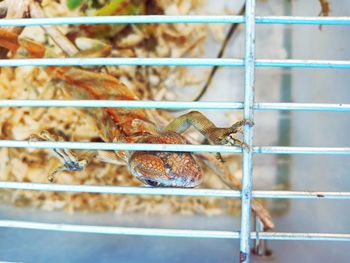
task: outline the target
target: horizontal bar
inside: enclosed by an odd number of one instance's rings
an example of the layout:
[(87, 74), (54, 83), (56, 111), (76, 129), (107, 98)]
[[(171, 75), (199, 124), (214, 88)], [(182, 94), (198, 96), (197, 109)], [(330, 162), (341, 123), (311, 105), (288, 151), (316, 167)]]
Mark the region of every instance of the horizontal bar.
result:
[(255, 66), (258, 67), (286, 67), (307, 68), (320, 68), (341, 69), (349, 69), (350, 67), (350, 61), (348, 60), (339, 61), (333, 60), (310, 60), (304, 59), (306, 60), (298, 59), (257, 59), (256, 62)]
[(188, 238), (192, 237), (203, 238), (226, 238), (235, 239), (239, 238), (239, 232), (221, 231), (191, 230), (171, 229), (147, 228), (121, 227), (102, 226), (80, 225), (60, 224), (46, 223), (28, 222), (22, 221), (4, 220), (0, 220), (0, 227), (29, 229), (73, 232), (85, 233), (106, 234), (131, 235), (143, 236), (164, 237), (184, 237)]
[(161, 195), (184, 196), (193, 196), (220, 197), (224, 197), (237, 198), (241, 196), (240, 192), (235, 190), (202, 189), (180, 188), (162, 188), (140, 187), (131, 187), (109, 186), (85, 185), (52, 184), (44, 183), (36, 183), (16, 182), (0, 181), (0, 188), (12, 189), (31, 190), (47, 191), (64, 192), (83, 192), (92, 193), (115, 194), (143, 195)]
[(148, 66), (215, 66), (213, 65), (222, 66), (243, 66), (244, 63), (242, 59), (228, 59), (206, 58), (43, 58), (39, 59), (8, 59), (0, 60), (0, 66), (10, 66), (8, 67), (17, 66), (97, 66), (101, 65), (110, 66), (120, 65), (133, 66), (141, 65)]
[[(96, 150), (137, 151), (158, 151), (181, 152), (206, 152), (237, 153), (241, 153), (242, 149), (238, 147), (219, 145), (202, 145), (180, 144), (163, 144), (129, 143), (115, 143), (93, 142), (69, 142), (35, 141), (5, 140), (0, 140), (0, 147), (17, 148), (24, 148), (65, 149), (88, 150)], [(259, 154), (315, 154), (344, 155), (350, 155), (350, 147), (296, 147), (274, 146), (265, 146), (261, 147), (254, 147), (252, 152)]]
[(3, 19), (0, 22), (0, 26), (40, 26), (44, 25), (85, 24), (133, 24), (144, 23), (142, 24), (151, 23), (244, 23), (244, 16), (199, 16), (194, 15), (176, 16), (154, 15), (126, 15), (124, 16), (95, 16), (73, 17), (63, 17), (41, 18), (19, 19)]
[[(4, 59), (0, 60), (0, 67), (29, 66), (98, 66), (103, 65), (107, 66), (122, 65), (135, 66), (139, 65), (150, 66), (219, 66), (240, 67), (244, 66), (244, 62), (242, 59), (216, 58), (43, 58), (39, 59)], [(273, 59), (259, 59), (255, 60), (255, 67), (290, 67), (313, 68), (350, 69), (350, 61), (346, 60), (341, 61), (337, 60), (309, 60), (287, 59), (283, 60)]]
[[(350, 200), (350, 192), (326, 192), (304, 191), (262, 191), (256, 190), (258, 191), (253, 191), (253, 197), (256, 198), (261, 198), (282, 199), (298, 199), (313, 200), (317, 199), (338, 200)], [(0, 186), (1, 188), (1, 183)]]
[[(142, 101), (134, 100), (132, 101), (122, 100), (58, 100), (0, 100), (0, 107), (71, 107), (94, 108), (147, 108), (170, 109), (238, 109), (243, 109), (243, 102), (188, 102), (164, 101)], [(350, 110), (350, 103), (349, 106), (349, 112)]]
[(318, 16), (316, 17), (311, 16), (304, 17), (306, 16), (256, 16), (256, 23), (259, 24), (295, 24), (316, 25), (350, 25), (350, 18), (349, 16), (341, 17), (331, 17), (333, 16), (323, 17)]
[[(42, 18), (18, 19), (0, 19), (0, 26), (33, 26), (52, 25), (75, 24), (127, 24), (134, 23), (132, 24), (141, 23), (245, 23), (245, 20), (243, 16), (210, 16), (206, 15), (176, 16), (154, 15), (137, 15), (135, 16), (130, 15), (126, 16), (106, 16), (64, 17)], [(301, 24), (324, 25), (350, 25), (350, 17), (308, 17), (286, 16), (256, 16), (255, 22), (259, 24)]]
[[(315, 103), (255, 103), (254, 106), (254, 110), (288, 110), (309, 111), (324, 111), (345, 112), (349, 112), (350, 110), (350, 104), (343, 104), (341, 103), (337, 104)], [(0, 100), (0, 104), (1, 106), (1, 102)]]
[[(9, 182), (11, 181), (0, 181), (0, 188), (27, 190), (45, 191), (66, 192), (85, 192), (92, 193), (115, 194), (144, 195), (162, 195), (185, 196), (197, 196), (214, 197), (237, 198), (241, 198), (241, 192), (237, 190), (211, 189), (168, 188), (135, 187), (106, 186), (88, 185), (51, 184), (45, 183)], [(253, 198), (303, 199), (311, 200), (312, 199), (346, 200), (350, 200), (350, 192), (321, 192), (299, 191), (253, 191)]]
[[(64, 224), (44, 223), (23, 221), (7, 220), (0, 220), (0, 227), (42, 230), (72, 232), (84, 233), (105, 234), (131, 235), (136, 236), (168, 237), (197, 238), (209, 238), (232, 239), (238, 239), (240, 236), (239, 232), (228, 231), (198, 230), (172, 229), (150, 228), (121, 227), (105, 226), (80, 225)], [(256, 238), (268, 240), (292, 240), (325, 241), (350, 241), (350, 234), (322, 233), (297, 233), (275, 232), (259, 232), (261, 233), (251, 232), (251, 239), (256, 239)]]
[[(0, 147), (17, 148), (26, 148), (65, 149), (88, 150), (94, 150), (137, 151), (159, 151), (182, 152), (210, 152), (233, 153), (241, 153), (242, 149), (238, 147), (219, 145), (202, 145), (180, 144), (163, 144), (129, 143), (115, 143), (93, 142), (69, 142), (35, 141), (5, 140), (0, 140)], [(350, 155), (350, 147), (295, 147), (273, 146), (265, 146), (261, 147), (254, 147), (252, 152), (259, 154), (318, 154), (341, 155)]]
[[(350, 234), (325, 233), (296, 233), (276, 232), (260, 232), (262, 233), (258, 233), (258, 235), (259, 239), (268, 240), (276, 240), (297, 241), (297, 240), (304, 241), (350, 241)], [(253, 232), (252, 233), (252, 239), (257, 239), (257, 233)]]
[[(135, 101), (115, 100), (0, 100), (0, 107), (69, 107), (92, 108), (147, 108), (170, 109), (229, 109), (236, 110), (243, 109), (243, 102), (197, 102), (165, 101), (141, 101), (133, 100)], [(333, 104), (311, 103), (254, 103), (254, 110), (291, 110), (314, 111), (350, 112), (350, 104)]]
[(298, 147), (270, 146), (264, 146), (262, 147), (254, 147), (253, 152), (257, 154), (291, 154), (295, 155), (299, 154), (312, 155), (314, 154), (319, 155), (349, 155), (350, 153), (350, 147)]
[(6, 140), (0, 140), (0, 147), (21, 148), (39, 148), (52, 149), (56, 148), (61, 149), (69, 149), (84, 150), (88, 149), (93, 150), (110, 150), (121, 151), (125, 150), (140, 151), (154, 151), (189, 152), (213, 152), (234, 153), (238, 153), (242, 152), (242, 149), (238, 147), (227, 146), (217, 145), (202, 145), (180, 144), (154, 144), (138, 143), (134, 144), (124, 143), (114, 143), (92, 142), (68, 142), (36, 141), (28, 141)]

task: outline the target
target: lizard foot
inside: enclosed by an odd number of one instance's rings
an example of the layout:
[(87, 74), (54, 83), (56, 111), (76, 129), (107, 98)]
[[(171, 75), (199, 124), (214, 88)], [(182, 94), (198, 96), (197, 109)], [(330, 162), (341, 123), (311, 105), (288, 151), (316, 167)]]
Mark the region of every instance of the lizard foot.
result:
[(234, 133), (230, 133), (224, 138), (223, 138), (221, 142), (223, 145), (238, 146), (248, 151), (250, 150), (248, 145), (240, 140), (234, 137)]
[[(51, 182), (53, 182), (57, 173), (61, 171), (80, 171), (84, 169), (87, 165), (89, 161), (90, 158), (85, 159), (81, 159), (74, 153), (70, 150), (66, 149), (62, 149), (54, 148), (53, 151), (55, 155), (55, 156), (64, 164), (58, 167), (57, 167), (49, 174), (48, 179)], [(63, 141), (65, 140), (61, 137), (47, 131), (43, 131), (39, 134), (32, 134), (29, 139), (29, 141)]]
[(244, 149), (249, 151), (249, 149), (248, 145), (244, 142), (243, 142), (234, 136), (238, 133), (243, 133), (243, 129), (242, 129), (244, 125), (249, 125), (251, 126), (255, 124), (252, 121), (248, 120), (242, 120), (233, 124), (231, 127), (227, 128), (218, 128), (214, 129), (211, 133), (211, 141), (213, 141), (215, 145), (216, 144), (235, 146), (238, 146), (244, 148)]

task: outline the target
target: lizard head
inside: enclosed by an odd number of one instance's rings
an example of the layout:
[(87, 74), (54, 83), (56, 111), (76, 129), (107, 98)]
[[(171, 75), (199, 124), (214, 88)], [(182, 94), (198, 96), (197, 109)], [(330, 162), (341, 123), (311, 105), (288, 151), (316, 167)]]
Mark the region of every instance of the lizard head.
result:
[[(169, 152), (147, 151), (133, 151), (129, 153), (128, 162), (129, 169), (133, 175), (145, 184), (156, 187), (194, 187), (198, 185), (202, 182), (203, 174), (200, 167), (190, 152)], [(158, 135), (148, 135), (137, 141), (139, 143), (175, 144), (186, 144), (186, 140), (180, 135), (174, 132), (166, 132)]]

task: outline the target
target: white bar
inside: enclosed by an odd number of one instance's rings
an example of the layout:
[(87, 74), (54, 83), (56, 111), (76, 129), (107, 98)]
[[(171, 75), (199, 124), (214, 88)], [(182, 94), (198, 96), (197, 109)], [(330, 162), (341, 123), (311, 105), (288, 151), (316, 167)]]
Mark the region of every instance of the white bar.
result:
[[(238, 109), (243, 109), (243, 102), (190, 102), (156, 101), (148, 101), (134, 100), (130, 101), (124, 100), (0, 100), (0, 107), (69, 107), (92, 108), (147, 108), (170, 109)], [(350, 104), (349, 106), (349, 112), (350, 110)]]
[(237, 153), (241, 153), (242, 149), (238, 147), (227, 146), (217, 145), (202, 145), (180, 144), (157, 144), (135, 143), (132, 144), (128, 143), (115, 143), (93, 142), (68, 142), (36, 141), (27, 141), (5, 140), (0, 140), (0, 147), (19, 148), (38, 148), (55, 149), (53, 148), (62, 149), (91, 150), (110, 150), (121, 151), (125, 150), (146, 151), (164, 151), (187, 152), (216, 152)]
[(219, 197), (224, 197), (237, 198), (241, 196), (240, 191), (231, 190), (215, 189), (202, 189), (180, 188), (168, 188), (134, 187), (107, 186), (87, 185), (74, 185), (60, 184), (38, 183), (14, 182), (4, 181), (0, 181), (0, 188), (12, 189), (31, 190), (44, 191), (67, 192), (85, 192), (92, 193), (115, 194), (143, 195), (165, 195), (188, 196), (196, 196)]
[[(21, 100), (0, 100), (0, 107), (70, 107), (93, 108), (147, 108), (170, 109), (203, 109), (201, 110), (210, 109), (234, 109), (236, 110), (243, 109), (245, 103), (241, 102), (183, 102), (179, 101), (175, 102), (171, 101), (141, 101), (135, 100), (131, 101), (119, 100)], [(315, 103), (267, 103), (262, 102), (258, 103), (254, 103), (254, 110), (288, 110), (311, 111), (323, 111), (346, 112), (350, 112), (350, 104), (343, 104), (341, 103), (337, 104)]]
[[(31, 190), (42, 191), (71, 192), (85, 192), (92, 193), (115, 194), (146, 195), (165, 195), (188, 196), (224, 197), (227, 198), (241, 198), (241, 192), (237, 190), (211, 189), (201, 189), (179, 188), (162, 188), (140, 187), (131, 187), (109, 186), (85, 185), (53, 184), (43, 183), (12, 182), (8, 181), (0, 181), (0, 188), (9, 189)], [(290, 199), (303, 199), (312, 200), (316, 199), (331, 200), (350, 200), (350, 192), (321, 192), (299, 191), (258, 191), (253, 191), (252, 196), (255, 198), (267, 198)]]
[[(99, 66), (103, 65), (107, 66), (120, 65), (124, 65), (135, 66), (139, 65), (150, 66), (216, 66), (239, 67), (244, 66), (244, 62), (242, 59), (216, 58), (39, 58), (33, 59), (0, 59), (0, 66), (14, 67), (17, 66)], [(313, 68), (350, 69), (350, 61), (346, 60), (311, 60), (289, 59), (282, 60), (276, 59), (258, 59), (254, 62), (256, 67), (290, 67)]]
[[(17, 148), (26, 148), (65, 149), (88, 150), (113, 150), (120, 151), (124, 150), (137, 151), (163, 151), (186, 152), (207, 152), (238, 153), (242, 153), (242, 149), (239, 147), (216, 145), (202, 145), (180, 144), (153, 144), (131, 143), (115, 143), (93, 142), (63, 142), (41, 141), (28, 141), (6, 140), (0, 140), (0, 147)], [(296, 147), (274, 146), (263, 146), (259, 147), (253, 147), (253, 152), (257, 154), (310, 154), (325, 155), (323, 154), (332, 155), (350, 155), (350, 147)]]
[(26, 222), (27, 221), (0, 220), (0, 227), (29, 229), (73, 232), (85, 233), (106, 234), (131, 235), (144, 236), (167, 237), (181, 237), (190, 238), (194, 237), (199, 238), (225, 238), (236, 239), (240, 236), (237, 232), (221, 231), (192, 230), (172, 229), (148, 228), (120, 227), (99, 226), (85, 225), (56, 224), (50, 223)]
[(262, 147), (254, 147), (253, 152), (257, 154), (297, 154), (318, 155), (349, 155), (350, 153), (350, 147), (306, 147), (274, 146), (264, 146)]
[[(241, 236), (239, 232), (227, 231), (219, 231), (173, 229), (147, 228), (122, 227), (104, 226), (82, 225), (60, 224), (22, 221), (8, 220), (0, 220), (0, 227), (9, 228), (14, 228), (40, 230), (86, 233), (101, 234), (128, 235), (141, 236), (168, 237), (197, 238), (209, 238), (232, 239), (237, 239)], [(350, 241), (350, 234), (324, 233), (299, 233), (277, 232), (251, 232), (251, 239), (280, 240), (331, 241)]]
[[(105, 16), (65, 17), (43, 18), (17, 19), (0, 19), (0, 26), (35, 26), (52, 25), (75, 24), (108, 24), (153, 23), (244, 23), (244, 16), (202, 16), (198, 15), (176, 16), (154, 15), (130, 15), (126, 16)], [(308, 17), (286, 16), (256, 16), (256, 23), (267, 24), (302, 24), (325, 25), (350, 25), (350, 16), (340, 17)]]

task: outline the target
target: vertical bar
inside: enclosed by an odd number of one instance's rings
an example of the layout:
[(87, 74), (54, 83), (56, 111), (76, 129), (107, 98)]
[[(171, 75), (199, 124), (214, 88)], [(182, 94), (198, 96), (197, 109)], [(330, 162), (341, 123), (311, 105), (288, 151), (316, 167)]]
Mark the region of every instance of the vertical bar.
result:
[(256, 237), (254, 241), (253, 253), (261, 257), (265, 256), (267, 252), (267, 240), (260, 239), (260, 233), (264, 232), (264, 226), (260, 219), (259, 218), (255, 216), (254, 225), (255, 227)]
[[(248, 263), (250, 260), (250, 243), (251, 221), (251, 209), (252, 187), (252, 157), (253, 125), (246, 124), (244, 128), (244, 141), (250, 147), (247, 149), (243, 149), (243, 161), (242, 168), (243, 166), (242, 183), (242, 199), (241, 222), (240, 253), (240, 262)], [(245, 31), (245, 87), (244, 110), (244, 119), (253, 122), (254, 91), (255, 68), (255, 0), (246, 0)]]

